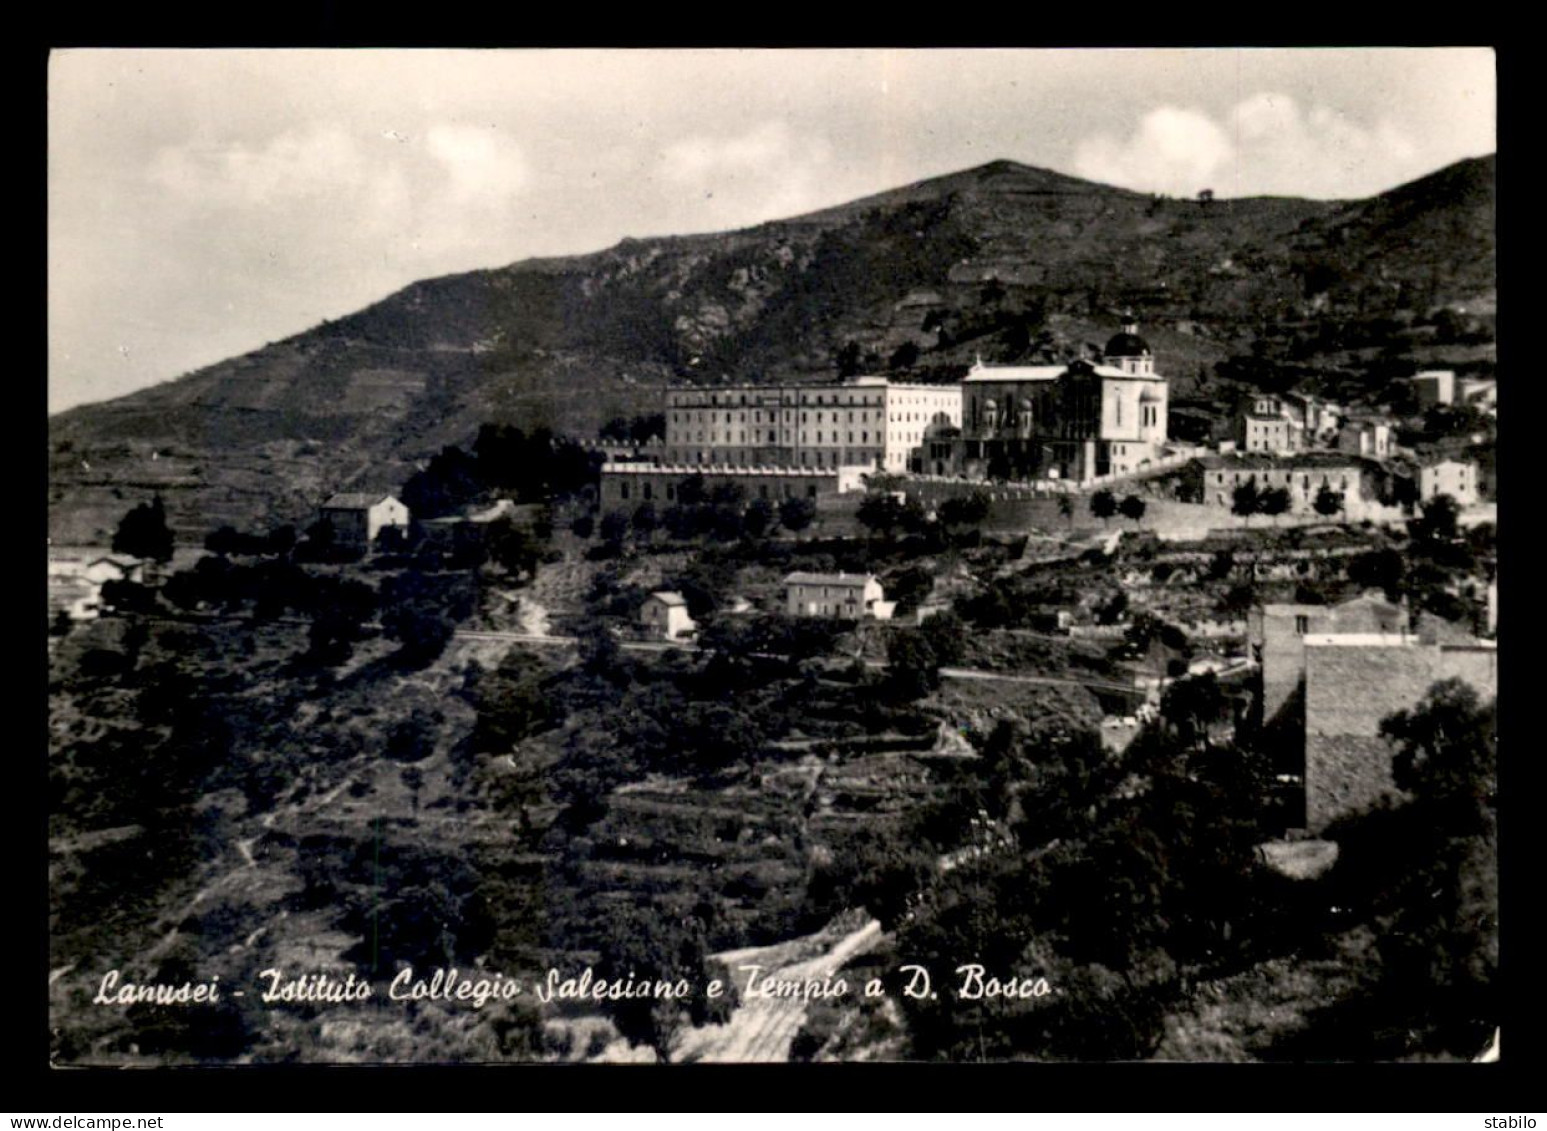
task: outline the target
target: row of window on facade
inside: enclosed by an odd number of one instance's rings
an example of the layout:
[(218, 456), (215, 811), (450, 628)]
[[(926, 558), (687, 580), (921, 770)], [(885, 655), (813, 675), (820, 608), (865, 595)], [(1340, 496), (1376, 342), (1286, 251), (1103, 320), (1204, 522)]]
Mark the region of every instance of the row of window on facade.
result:
[[(855, 442), (855, 433), (851, 431), (847, 433), (847, 441), (841, 440), (838, 432), (832, 432), (829, 439), (823, 439), (827, 434), (818, 430), (815, 434), (815, 443), (835, 443), (846, 442), (851, 444)], [(724, 443), (747, 443), (747, 435), (746, 431), (739, 431), (736, 440), (732, 441), (730, 432), (726, 434)], [(721, 444), (719, 432), (710, 432), (709, 437), (710, 444)], [(868, 431), (861, 431), (859, 443), (870, 443)], [(766, 443), (773, 444), (778, 442), (774, 431), (769, 431)], [(799, 443), (809, 443), (809, 433), (799, 432)], [(705, 434), (700, 430), (693, 438), (700, 443), (704, 442)], [(903, 439), (918, 439), (920, 434), (910, 434)], [(788, 433), (785, 433), (785, 442), (788, 443)], [(754, 434), (753, 443), (757, 443), (756, 434)]]
[[(702, 424), (715, 422), (716, 413), (694, 412), (672, 413), (672, 424)], [(892, 423), (916, 423), (925, 421), (930, 418), (926, 412), (892, 412), (889, 418)], [(745, 411), (738, 414), (725, 413), (725, 423), (747, 423)], [(753, 424), (764, 423), (762, 411), (753, 411)], [(810, 413), (804, 411), (800, 412), (800, 423), (811, 423)], [(861, 410), (859, 423), (870, 422), (871, 413)], [(770, 411), (768, 415), (768, 423), (775, 423), (780, 418), (776, 412)], [(853, 410), (846, 412), (845, 423), (855, 423)], [(792, 412), (787, 409), (783, 414), (784, 423), (792, 422)], [(823, 423), (824, 414), (819, 411), (815, 413), (815, 423)], [(839, 423), (839, 413), (833, 411), (831, 423)], [(881, 422), (884, 414), (878, 411), (874, 414), (877, 422)]]
[[(1301, 490), (1309, 490), (1311, 486), (1311, 474), (1302, 474)], [(1283, 482), (1285, 486), (1292, 486), (1293, 472), (1283, 472)], [(1345, 474), (1339, 477), (1339, 487), (1345, 490), (1348, 486), (1348, 478)], [(1319, 486), (1331, 487), (1330, 477), (1323, 473)], [(1232, 482), (1237, 485), (1242, 484), (1241, 472), (1234, 472)], [(1263, 483), (1267, 484), (1272, 482), (1271, 472), (1263, 472)], [(1225, 474), (1220, 471), (1217, 475), (1217, 483), (1222, 485), (1225, 481)], [(1250, 473), (1245, 481), (1253, 483), (1256, 479), (1256, 473)]]
[[(815, 467), (867, 466), (880, 460), (882, 453), (878, 450), (867, 451), (834, 449), (829, 454), (819, 450), (812, 452), (800, 451), (798, 461), (799, 466)], [(706, 452), (702, 450), (694, 452), (681, 452), (677, 449), (670, 449), (667, 454), (669, 460), (707, 465), (720, 464), (737, 464), (751, 466), (758, 461), (752, 459), (748, 451), (725, 453)], [(722, 454), (729, 458), (720, 459), (709, 458)], [(814, 459), (808, 459), (808, 455), (814, 455)]]
[[(650, 501), (655, 498), (654, 485), (648, 482), (640, 484), (641, 490), (639, 496), (641, 500)], [(777, 496), (770, 490), (770, 484), (757, 484), (758, 498), (769, 499)], [(619, 498), (623, 500), (631, 500), (631, 484), (625, 481), (619, 484)], [(781, 485), (783, 498), (793, 498), (796, 494), (796, 485), (786, 483)], [(664, 487), (664, 500), (676, 501), (676, 487), (667, 483)], [(814, 484), (808, 484), (805, 490), (806, 497), (813, 498), (818, 497), (818, 487)]]

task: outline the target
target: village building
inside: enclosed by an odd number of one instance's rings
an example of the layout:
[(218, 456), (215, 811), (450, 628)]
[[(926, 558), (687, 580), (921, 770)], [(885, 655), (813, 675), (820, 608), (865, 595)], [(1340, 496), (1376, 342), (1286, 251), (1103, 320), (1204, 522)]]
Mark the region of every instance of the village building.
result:
[(1426, 502), (1442, 494), (1451, 496), (1462, 507), (1474, 506), (1480, 501), (1480, 472), (1476, 462), (1441, 455), (1420, 458), (1418, 470), (1419, 500)]
[(1281, 411), (1301, 435), (1300, 448), (1305, 449), (1332, 446), (1344, 415), (1343, 409), (1337, 404), (1314, 395), (1295, 392), (1288, 392), (1279, 397)]
[(526, 527), (534, 525), (545, 508), (540, 504), (528, 504), (518, 505), (509, 499), (502, 498), (483, 508), (472, 508), (463, 513), (419, 521), (418, 526), (427, 544), (443, 552), (455, 553), (469, 551), (487, 544), (488, 532), (496, 523), (507, 522)]
[(120, 580), (141, 583), (146, 581), (146, 561), (130, 555), (115, 553), (98, 556), (86, 562), (80, 574), (87, 581), (99, 587), (103, 582)]
[(696, 631), (696, 625), (689, 613), (686, 601), (680, 593), (672, 591), (658, 591), (649, 595), (640, 607), (640, 623), (654, 635), (666, 640), (676, 640), (689, 636)]
[(1318, 834), (1334, 820), (1401, 797), (1392, 777), (1393, 745), (1379, 732), (1383, 721), (1397, 712), (1414, 708), (1436, 682), (1456, 677), (1474, 688), (1485, 702), (1497, 695), (1497, 650), (1493, 642), (1432, 643), (1414, 635), (1341, 633), (1308, 635), (1303, 638), (1305, 669), (1305, 765), (1306, 828)]
[(661, 509), (681, 502), (683, 485), (691, 481), (708, 495), (719, 487), (733, 485), (741, 489), (745, 501), (764, 499), (775, 505), (790, 497), (817, 499), (843, 492), (864, 489), (863, 475), (872, 469), (860, 468), (805, 469), (767, 466), (739, 467), (708, 465), (680, 465), (637, 463), (604, 464), (599, 479), (600, 505), (603, 512), (634, 509), (646, 501)]
[(1236, 439), (1239, 450), (1244, 452), (1286, 454), (1300, 450), (1303, 442), (1303, 428), (1294, 426), (1278, 398), (1270, 396), (1258, 396), (1237, 417)]
[(341, 546), (364, 548), (374, 543), (381, 530), (389, 526), (408, 527), (410, 519), (409, 509), (389, 493), (336, 493), (321, 505), (319, 519), (331, 527), (335, 543)]
[(1462, 377), (1457, 381), (1456, 392), (1457, 401), (1489, 413), (1497, 413), (1497, 382), (1495, 378), (1472, 377)]
[(1239, 451), (1284, 454), (1334, 446), (1342, 414), (1339, 406), (1310, 394), (1286, 393), (1281, 395), (1257, 394), (1244, 404), (1236, 420), (1235, 439)]
[(1454, 371), (1446, 370), (1422, 371), (1410, 379), (1420, 408), (1426, 408), (1436, 405), (1450, 405), (1455, 402), (1456, 392), (1456, 375)]
[(1339, 451), (1371, 459), (1385, 459), (1393, 455), (1391, 423), (1381, 418), (1364, 416), (1351, 419), (1344, 423), (1337, 433), (1336, 446)]
[(1108, 341), (1101, 364), (1078, 360), (1067, 365), (985, 366), (979, 361), (964, 379), (961, 437), (952, 450), (952, 465), (958, 473), (975, 478), (1053, 478), (1079, 481), (1140, 470), (1161, 457), (1168, 437), (1168, 379), (1155, 373), (1153, 353), (1131, 319)]
[(1181, 501), (1202, 504), (1228, 512), (1233, 510), (1235, 489), (1251, 482), (1259, 492), (1283, 487), (1290, 501), (1286, 514), (1298, 516), (1316, 515), (1315, 502), (1323, 487), (1342, 496), (1342, 517), (1355, 520), (1366, 517), (1378, 503), (1379, 466), (1360, 457), (1324, 452), (1308, 452), (1287, 456), (1275, 456), (1263, 453), (1236, 453), (1202, 456), (1189, 461), (1177, 476), (1177, 496)]
[(1390, 602), (1377, 592), (1369, 592), (1335, 605), (1318, 605), (1295, 603), (1274, 603), (1256, 607), (1247, 613), (1247, 637), (1250, 657), (1262, 666), (1262, 721), (1272, 722), (1299, 688), (1305, 673), (1304, 641), (1309, 635), (1352, 634), (1399, 636), (1407, 633), (1409, 622), (1408, 610)]
[(898, 383), (881, 376), (860, 376), (835, 385), (750, 385), (672, 388), (665, 393), (666, 434), (661, 457), (666, 464), (830, 470), (854, 467), (898, 473), (945, 472), (950, 443), (961, 426), (962, 396), (959, 385)]
[(784, 587), (787, 614), (793, 617), (814, 617), (853, 620), (869, 618), (882, 620), (891, 619), (896, 603), (884, 600), (883, 586), (872, 574), (822, 573), (798, 571), (785, 576)]

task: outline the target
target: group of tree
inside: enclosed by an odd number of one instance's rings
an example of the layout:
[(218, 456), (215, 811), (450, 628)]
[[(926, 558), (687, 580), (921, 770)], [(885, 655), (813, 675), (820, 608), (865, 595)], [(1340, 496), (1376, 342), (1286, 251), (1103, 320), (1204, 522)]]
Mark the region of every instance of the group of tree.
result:
[(1246, 520), (1249, 524), (1252, 515), (1261, 514), (1274, 518), (1288, 512), (1292, 502), (1289, 490), (1285, 487), (1258, 486), (1254, 476), (1235, 487), (1232, 493), (1232, 513)]
[(172, 560), (175, 540), (167, 521), (164, 503), (158, 493), (150, 502), (138, 504), (123, 516), (112, 538), (111, 547), (114, 552), (164, 564)]
[[(1260, 767), (1242, 751), (1205, 746), (1181, 731), (1155, 726), (1115, 760), (1092, 731), (1050, 721), (1028, 727), (1004, 725), (991, 734), (956, 803), (1009, 830), (1009, 845), (992, 838), (965, 856), (950, 840), (933, 840), (936, 852), (951, 852), (955, 867), (930, 869), (906, 902), (892, 895), (886, 905), (907, 904), (896, 931), (899, 950), (943, 977), (969, 956), (990, 970), (1024, 971), (1046, 978), (1051, 992), (1045, 998), (972, 1002), (941, 993), (938, 1000), (908, 1001), (905, 1009), (911, 1054), (927, 1059), (1145, 1059), (1164, 1035), (1166, 1013), (1184, 995), (1189, 980), (1244, 966), (1273, 935), (1259, 915), (1262, 898), (1254, 845), (1266, 834)], [(1143, 789), (1118, 787), (1138, 779)]]
[(642, 445), (653, 439), (665, 439), (665, 414), (657, 412), (652, 414), (638, 414), (631, 418), (622, 416), (614, 417), (601, 427), (599, 434), (603, 440)]
[(887, 641), (887, 687), (898, 701), (912, 702), (939, 688), (941, 680), (940, 669), (960, 661), (965, 653), (966, 638), (964, 624), (953, 612), (944, 611), (928, 618), (916, 628), (900, 628), (893, 631)]
[(1057, 612), (1063, 608), (1071, 608), (1079, 602), (1079, 594), (1072, 586), (1056, 581), (1038, 581), (1022, 577), (1011, 576), (992, 579), (977, 593), (957, 600), (955, 606), (960, 615), (978, 628), (1019, 628), (1051, 632), (1057, 625)]
[[(774, 502), (766, 498), (746, 499), (744, 489), (738, 484), (722, 484), (710, 489), (704, 487), (700, 476), (683, 481), (675, 502), (661, 509), (651, 499), (640, 502), (632, 511), (616, 510), (606, 512), (594, 530), (600, 540), (600, 556), (617, 556), (628, 542), (647, 546), (661, 534), (675, 542), (708, 540), (723, 543), (766, 538), (779, 527), (796, 534), (810, 527), (817, 510), (814, 499), (796, 496)], [(571, 527), (580, 537), (588, 536), (593, 527), (587, 515), (585, 524)]]
[(433, 518), (450, 514), (476, 501), (494, 495), (514, 498), (517, 502), (539, 502), (576, 494), (595, 484), (603, 456), (568, 438), (557, 436), (545, 427), (528, 432), (516, 426), (489, 423), (481, 426), (470, 453), (455, 445), (445, 447), (405, 482), (399, 496), (416, 517)]
[(1497, 706), (1463, 681), (1451, 679), (1433, 685), (1417, 704), (1384, 720), (1381, 730), (1393, 747), (1392, 778), (1406, 800), (1351, 815), (1326, 830), (1341, 850), (1318, 904), (1339, 907), (1341, 920), (1311, 919), (1310, 936), (1365, 925), (1376, 941), (1368, 963), (1357, 969), (1354, 989), (1312, 1015), (1303, 1031), (1270, 1052), (1274, 1058), (1298, 1059), (1315, 1047), (1318, 1056), (1352, 1059), (1474, 1058), (1487, 1046), (1499, 1023), (1502, 1003), (1498, 978)]
[[(1147, 510), (1147, 503), (1142, 497), (1129, 494), (1119, 501), (1111, 489), (1103, 488), (1092, 494), (1089, 500), (1089, 507), (1093, 516), (1102, 520), (1103, 524), (1118, 513), (1137, 524), (1143, 517)], [(1072, 516), (1072, 506), (1065, 513)], [(1067, 497), (1062, 496), (1061, 505)]]

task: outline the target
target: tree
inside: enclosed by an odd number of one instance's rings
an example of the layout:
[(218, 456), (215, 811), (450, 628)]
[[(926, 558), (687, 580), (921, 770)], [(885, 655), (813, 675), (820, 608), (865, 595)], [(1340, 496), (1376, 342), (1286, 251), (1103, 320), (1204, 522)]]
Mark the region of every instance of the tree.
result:
[(1440, 494), (1423, 504), (1420, 516), (1409, 524), (1409, 531), (1414, 540), (1428, 547), (1448, 544), (1458, 539), (1460, 507), (1456, 500), (1448, 494)]
[(488, 488), (482, 474), (485, 466), (481, 457), (470, 455), (457, 446), (451, 446), (432, 457), (426, 468), (413, 474), (403, 485), (400, 497), (412, 514), (424, 518), (440, 517), (451, 513), (472, 500)]
[(599, 532), (603, 541), (615, 550), (621, 547), (627, 535), (631, 525), (629, 516), (621, 511), (610, 511), (601, 520)]
[[(602, 1004), (629, 1043), (649, 1045), (660, 1062), (668, 1062), (675, 1039), (685, 1021), (696, 1026), (726, 1020), (739, 1001), (733, 980), (709, 957), (704, 923), (698, 917), (663, 914), (655, 907), (645, 910), (630, 906), (603, 917), (596, 975), (610, 982), (626, 980), (687, 984), (687, 993), (680, 997), (646, 996), (603, 1000)], [(712, 977), (722, 978), (728, 993), (712, 1000), (702, 991)]]
[(903, 370), (912, 368), (918, 361), (920, 351), (915, 343), (909, 341), (903, 343), (894, 350), (889, 360), (889, 370)]
[(1065, 518), (1072, 528), (1075, 512), (1075, 504), (1072, 496), (1066, 493), (1060, 495), (1058, 501), (1058, 507), (1060, 515)]
[(158, 493), (150, 503), (142, 503), (127, 512), (121, 520), (111, 544), (112, 551), (143, 559), (148, 559), (163, 563), (169, 562), (173, 555), (174, 537), (167, 523), (164, 505)]
[(436, 720), (423, 708), (415, 708), (407, 719), (393, 726), (388, 734), (384, 749), (386, 757), (403, 763), (417, 763), (429, 757), (435, 751)]
[(868, 493), (858, 506), (856, 516), (859, 522), (870, 530), (872, 534), (889, 539), (897, 527), (904, 523), (904, 504), (890, 493)]
[(742, 528), (747, 536), (756, 539), (766, 534), (775, 521), (775, 511), (772, 503), (767, 498), (759, 498), (750, 503), (742, 517)]
[(659, 518), (653, 502), (647, 500), (640, 503), (633, 513), (631, 524), (634, 532), (647, 542), (659, 526)]
[(913, 612), (932, 590), (934, 585), (933, 575), (927, 570), (919, 566), (909, 566), (886, 580), (885, 590), (889, 598), (896, 602), (896, 615), (903, 616)]
[(929, 640), (919, 629), (903, 629), (892, 636), (887, 645), (888, 671), (891, 689), (900, 700), (909, 701), (920, 699), (940, 686), (939, 659)]
[(390, 607), (382, 616), (382, 623), (385, 634), (400, 644), (399, 661), (413, 668), (425, 668), (439, 657), (454, 635), (455, 625), (440, 608), (428, 603), (411, 602)]
[(1332, 489), (1328, 484), (1323, 484), (1316, 495), (1313, 504), (1315, 512), (1325, 517), (1330, 517), (1339, 513), (1344, 509), (1345, 501), (1343, 493)]
[(1255, 479), (1251, 478), (1244, 483), (1237, 485), (1232, 494), (1232, 513), (1245, 519), (1249, 526), (1251, 515), (1259, 512), (1260, 506), (1260, 498)]
[(1461, 831), (1472, 831), (1488, 818), (1494, 806), (1496, 791), (1496, 710), (1494, 702), (1482, 703), (1476, 689), (1458, 678), (1436, 682), (1413, 709), (1400, 711), (1382, 721), (1380, 732), (1398, 746), (1392, 762), (1393, 783), (1412, 794), (1416, 802), (1443, 815), (1446, 824)]
[(990, 500), (987, 494), (981, 491), (976, 491), (969, 495), (947, 499), (940, 506), (937, 513), (941, 523), (948, 527), (974, 527), (979, 525), (988, 517), (990, 510)]
[(541, 561), (543, 548), (528, 529), (520, 526), (506, 516), (488, 525), (484, 537), (484, 542), (489, 558), (508, 574), (514, 577), (535, 573)]
[(964, 622), (952, 611), (946, 610), (927, 618), (918, 630), (928, 644), (941, 665), (950, 665), (960, 662), (966, 651), (966, 632)]
[(589, 539), (594, 532), (595, 524), (593, 516), (588, 513), (582, 513), (571, 522), (571, 530), (578, 538)]
[(1290, 506), (1290, 495), (1288, 489), (1281, 486), (1264, 490), (1259, 497), (1258, 505), (1261, 512), (1275, 519), (1280, 515), (1287, 512)]
[(1215, 196), (1214, 191), (1210, 188), (1204, 188), (1198, 192), (1197, 198), (1201, 206), (1206, 206), (1214, 201)]
[(804, 497), (791, 497), (782, 501), (779, 507), (779, 521), (784, 528), (796, 534), (808, 528), (816, 517), (816, 505), (814, 500)]
[(1136, 495), (1128, 495), (1121, 501), (1120, 510), (1124, 517), (1129, 518), (1137, 524), (1143, 517), (1147, 509), (1147, 505), (1144, 499)]
[(225, 556), (241, 552), (243, 545), (243, 539), (236, 529), (229, 525), (222, 525), (207, 535), (205, 539), (205, 548), (213, 554)]
[(1115, 495), (1110, 489), (1103, 488), (1092, 495), (1089, 500), (1089, 507), (1092, 515), (1102, 520), (1104, 527), (1113, 515), (1117, 513), (1118, 505)]
[(1172, 726), (1183, 744), (1198, 750), (1207, 749), (1210, 728), (1220, 717), (1226, 706), (1226, 700), (1214, 673), (1208, 672), (1202, 675), (1180, 678), (1168, 686), (1163, 694), (1160, 709), (1161, 716)]

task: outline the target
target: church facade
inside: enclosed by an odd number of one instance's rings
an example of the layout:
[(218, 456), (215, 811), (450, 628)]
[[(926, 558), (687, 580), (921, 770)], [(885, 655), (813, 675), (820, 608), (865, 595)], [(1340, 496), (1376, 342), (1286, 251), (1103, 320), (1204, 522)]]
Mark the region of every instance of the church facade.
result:
[(1067, 365), (991, 367), (978, 363), (962, 381), (962, 433), (953, 447), (952, 462), (954, 472), (974, 478), (1015, 479), (1055, 478), (1081, 480), (1136, 471), (1160, 457), (1168, 436), (1168, 381), (1153, 370), (1153, 354), (1131, 320), (1108, 343), (1101, 363), (1079, 360)]

